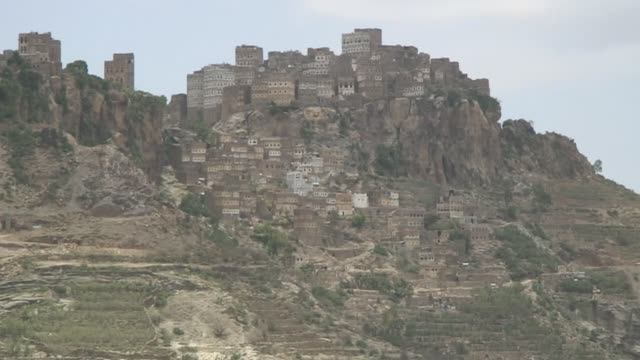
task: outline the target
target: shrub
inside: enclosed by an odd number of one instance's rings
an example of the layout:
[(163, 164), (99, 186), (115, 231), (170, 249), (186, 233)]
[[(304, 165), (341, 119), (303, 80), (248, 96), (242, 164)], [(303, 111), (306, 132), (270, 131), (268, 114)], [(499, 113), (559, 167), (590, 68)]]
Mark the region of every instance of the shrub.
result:
[(216, 224), (217, 220), (212, 211), (210, 211), (205, 202), (204, 196), (193, 193), (189, 193), (185, 195), (181, 201), (179, 208), (186, 213), (192, 216), (208, 218), (211, 222), (211, 223)]
[(383, 246), (380, 244), (376, 244), (373, 249), (373, 253), (377, 255), (384, 256), (388, 256), (389, 254), (388, 250)]
[(351, 220), (351, 226), (358, 229), (362, 228), (365, 224), (366, 222), (366, 218), (364, 214), (357, 212), (359, 213), (354, 214), (354, 215)]
[(413, 291), (411, 284), (400, 278), (396, 278), (390, 279), (388, 275), (377, 273), (367, 273), (365, 274), (358, 274), (355, 276), (352, 284), (346, 284), (347, 286), (351, 286), (362, 289), (372, 290), (376, 290), (389, 296), (392, 301), (397, 302), (411, 295)]
[(6, 138), (9, 146), (10, 156), (8, 162), (9, 165), (13, 171), (15, 179), (18, 183), (25, 184), (29, 183), (29, 179), (24, 164), (26, 157), (32, 154), (37, 143), (36, 138), (30, 129), (22, 127), (15, 127), (6, 132)]
[(178, 327), (174, 327), (173, 330), (173, 334), (179, 336), (180, 336), (184, 335), (184, 331), (180, 328)]
[(312, 287), (312, 294), (321, 304), (337, 307), (341, 307), (343, 306), (347, 296), (343, 291), (333, 291), (329, 289), (320, 286)]
[(535, 184), (532, 188), (532, 192), (533, 196), (532, 201), (532, 206), (535, 212), (544, 212), (548, 210), (552, 205), (552, 200), (551, 196), (545, 189), (541, 184)]
[(287, 235), (267, 224), (261, 224), (255, 227), (252, 237), (255, 241), (259, 242), (266, 248), (269, 255), (275, 256), (283, 254), (286, 255), (293, 253), (293, 247), (289, 244)]
[(397, 177), (406, 175), (405, 162), (402, 156), (402, 145), (397, 141), (395, 144), (388, 146), (381, 144), (378, 145), (375, 150), (375, 161), (374, 165), (376, 171), (379, 175)]

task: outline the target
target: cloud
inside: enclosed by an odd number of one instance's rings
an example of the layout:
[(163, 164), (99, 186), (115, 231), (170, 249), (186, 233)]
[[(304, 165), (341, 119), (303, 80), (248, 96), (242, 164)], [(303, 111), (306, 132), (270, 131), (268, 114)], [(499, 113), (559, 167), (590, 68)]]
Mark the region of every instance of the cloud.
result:
[(459, 18), (486, 17), (523, 17), (543, 14), (550, 9), (551, 0), (450, 0), (446, 1), (436, 0), (303, 0), (304, 6), (312, 11), (320, 14), (339, 17), (354, 20), (381, 21), (411, 21), (444, 20)]

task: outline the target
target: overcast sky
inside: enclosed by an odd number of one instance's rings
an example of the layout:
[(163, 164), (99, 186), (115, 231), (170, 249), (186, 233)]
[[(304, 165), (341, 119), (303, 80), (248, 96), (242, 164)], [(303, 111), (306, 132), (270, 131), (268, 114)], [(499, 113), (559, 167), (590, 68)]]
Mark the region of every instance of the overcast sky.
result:
[(155, 1), (112, 0), (107, 3), (77, 0), (38, 1), (21, 0), (4, 7), (0, 30), (0, 48), (17, 48), (17, 33), (31, 31), (51, 31), (62, 43), (63, 63), (81, 59), (87, 60), (91, 72), (102, 76), (103, 62), (114, 52), (136, 52), (136, 88), (154, 93), (167, 95), (186, 91), (186, 74), (209, 63), (233, 62), (234, 46), (242, 43), (262, 46), (266, 51), (328, 46), (340, 52), (340, 34), (356, 27), (379, 27), (383, 29), (383, 42), (389, 44), (411, 44), (435, 57), (448, 57), (460, 61), (462, 69), (472, 77), (490, 78), (493, 95), (502, 101), (504, 118), (523, 118), (534, 121), (537, 131), (556, 131), (575, 139), (579, 148), (591, 161), (602, 159), (605, 175), (640, 192), (640, 146), (638, 141), (640, 100), (640, 0), (367, 0)]

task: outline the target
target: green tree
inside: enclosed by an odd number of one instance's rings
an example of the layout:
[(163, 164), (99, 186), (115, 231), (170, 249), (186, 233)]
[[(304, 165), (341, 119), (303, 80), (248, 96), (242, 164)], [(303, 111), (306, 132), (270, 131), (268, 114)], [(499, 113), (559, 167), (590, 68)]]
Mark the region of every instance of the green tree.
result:
[(364, 226), (366, 222), (366, 218), (365, 215), (359, 212), (358, 212), (352, 217), (351, 222), (352, 227), (359, 229), (363, 227)]
[(601, 160), (599, 159), (593, 163), (593, 168), (596, 173), (602, 173), (603, 169), (603, 164)]

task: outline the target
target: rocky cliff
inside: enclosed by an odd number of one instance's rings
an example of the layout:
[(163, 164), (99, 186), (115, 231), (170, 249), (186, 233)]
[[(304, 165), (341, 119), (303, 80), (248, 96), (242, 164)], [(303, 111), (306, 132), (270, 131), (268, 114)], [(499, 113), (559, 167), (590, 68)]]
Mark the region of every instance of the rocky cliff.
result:
[(138, 91), (127, 91), (111, 87), (110, 83), (88, 73), (86, 63), (79, 61), (69, 64), (60, 78), (44, 79), (19, 58), (15, 58), (3, 72), (0, 90), (0, 126), (6, 129), (24, 124), (31, 124), (38, 128), (47, 127), (58, 128), (74, 136), (81, 145), (92, 146), (110, 142), (127, 154), (154, 180), (159, 176), (162, 137), (161, 131), (166, 102), (165, 98)]

